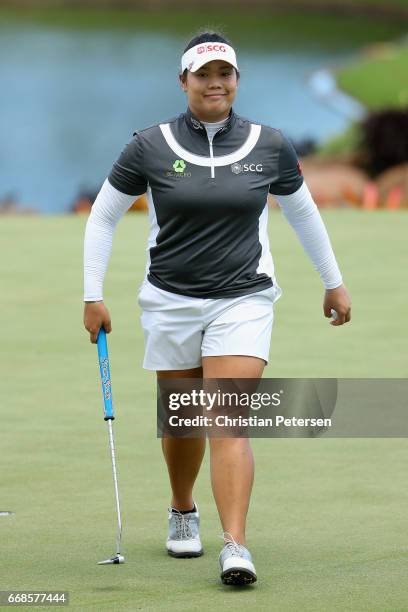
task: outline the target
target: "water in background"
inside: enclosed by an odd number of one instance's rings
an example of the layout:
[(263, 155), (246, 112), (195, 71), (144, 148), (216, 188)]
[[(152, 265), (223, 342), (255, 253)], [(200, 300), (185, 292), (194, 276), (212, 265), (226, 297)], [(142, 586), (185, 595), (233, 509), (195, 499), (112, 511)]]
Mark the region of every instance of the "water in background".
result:
[[(0, 116), (0, 198), (12, 193), (17, 201), (43, 212), (66, 212), (81, 187), (95, 189), (100, 186), (120, 152), (134, 131), (178, 114), (186, 108), (185, 96), (179, 87), (177, 78), (179, 61), (184, 39), (151, 33), (139, 34), (124, 32), (56, 30), (32, 26), (0, 30), (1, 111)], [(351, 51), (311, 51), (306, 49), (293, 51), (240, 51), (238, 57), (241, 73), (241, 83), (234, 107), (239, 114), (283, 130), (294, 140), (310, 137), (321, 140), (345, 128), (348, 122), (345, 117), (326, 106), (313, 95), (306, 81), (315, 70), (340, 63), (350, 57)]]

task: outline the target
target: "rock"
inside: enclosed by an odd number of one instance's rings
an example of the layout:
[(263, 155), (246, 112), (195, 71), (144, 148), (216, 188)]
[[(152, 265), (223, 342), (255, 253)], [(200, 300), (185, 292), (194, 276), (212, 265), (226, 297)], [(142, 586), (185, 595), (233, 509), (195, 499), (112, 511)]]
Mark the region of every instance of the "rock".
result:
[(384, 206), (387, 208), (393, 209), (401, 207), (408, 207), (408, 163), (403, 163), (388, 169), (379, 175), (375, 181), (379, 191), (381, 200)]
[(321, 160), (315, 157), (313, 158), (305, 158), (302, 162), (303, 172), (305, 180), (316, 203), (319, 207), (360, 206), (362, 201), (365, 188), (369, 178), (366, 173), (350, 164), (341, 161)]
[(130, 206), (129, 212), (147, 212), (148, 210), (148, 203), (146, 194), (144, 194), (134, 202), (131, 207)]

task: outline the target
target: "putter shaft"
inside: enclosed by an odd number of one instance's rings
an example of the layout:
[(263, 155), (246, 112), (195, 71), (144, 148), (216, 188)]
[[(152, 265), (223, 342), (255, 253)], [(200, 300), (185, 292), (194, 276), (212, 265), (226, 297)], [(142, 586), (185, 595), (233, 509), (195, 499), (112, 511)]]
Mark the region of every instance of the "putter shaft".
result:
[(114, 484), (115, 496), (117, 515), (117, 521), (118, 523), (116, 541), (116, 553), (119, 558), (120, 554), (121, 541), (122, 527), (120, 506), (116, 465), (115, 451), (113, 434), (112, 419), (108, 419), (107, 422), (108, 426), (109, 440), (110, 449), (111, 453), (112, 467), (113, 478)]

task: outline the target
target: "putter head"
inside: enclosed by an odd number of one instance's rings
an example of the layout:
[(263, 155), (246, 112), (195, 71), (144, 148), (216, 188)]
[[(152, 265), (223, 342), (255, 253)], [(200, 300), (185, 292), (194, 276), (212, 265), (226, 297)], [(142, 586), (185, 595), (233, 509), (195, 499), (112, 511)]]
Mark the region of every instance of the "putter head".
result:
[(113, 564), (123, 564), (125, 561), (124, 556), (123, 556), (119, 554), (116, 555), (110, 559), (98, 562), (98, 564), (102, 565)]

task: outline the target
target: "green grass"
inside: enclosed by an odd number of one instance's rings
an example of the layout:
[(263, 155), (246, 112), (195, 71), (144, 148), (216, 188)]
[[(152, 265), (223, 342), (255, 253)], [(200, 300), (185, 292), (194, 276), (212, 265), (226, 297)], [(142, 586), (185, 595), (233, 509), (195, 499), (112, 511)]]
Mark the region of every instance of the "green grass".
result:
[(408, 4), (407, 0), (352, 0), (352, 4), (357, 5), (370, 7), (371, 6), (381, 6), (386, 7), (393, 6), (405, 8), (408, 8)]
[(405, 32), (405, 26), (402, 20), (389, 21), (382, 19), (373, 20), (361, 15), (338, 15), (311, 13), (306, 10), (286, 13), (261, 10), (241, 11), (233, 11), (220, 8), (216, 10), (209, 8), (205, 12), (189, 9), (150, 11), (131, 10), (83, 9), (62, 7), (43, 9), (0, 9), (0, 26), (39, 24), (50, 27), (120, 30), (141, 31), (161, 32), (182, 37), (188, 40), (197, 29), (203, 27), (222, 27), (239, 48), (298, 48), (306, 46), (328, 48), (344, 48), (348, 49), (380, 40), (391, 40)]
[(337, 76), (337, 80), (340, 88), (365, 104), (369, 109), (374, 110), (389, 107), (408, 107), (408, 45), (401, 46), (391, 45), (382, 45), (375, 55), (364, 54), (353, 63), (339, 70)]
[[(142, 369), (143, 342), (136, 299), (145, 264), (146, 216), (129, 215), (118, 225), (105, 286), (105, 299), (114, 323), (109, 339), (113, 393), (117, 416), (115, 430), (124, 523), (123, 549), (128, 562), (122, 566), (97, 567), (96, 561), (114, 553), (115, 516), (110, 464), (95, 350), (82, 326), (82, 246), (85, 218), (71, 216), (0, 219), (2, 299), (2, 367), (3, 413), (1, 433), (1, 510), (15, 510), (15, 517), (0, 517), (0, 535), (2, 551), (1, 590), (36, 589), (70, 590), (71, 610), (168, 610), (173, 611), (244, 609), (291, 611), (405, 611), (407, 547), (404, 539), (408, 494), (406, 484), (406, 440), (376, 439), (254, 440), (256, 479), (249, 517), (248, 537), (259, 575), (259, 584), (245, 591), (230, 589), (219, 584), (217, 562), (220, 528), (210, 490), (208, 452), (195, 490), (202, 517), (202, 535), (206, 553), (201, 559), (175, 560), (164, 554), (169, 489), (159, 442), (155, 437), (155, 374)], [(406, 266), (407, 213), (332, 211), (324, 215), (346, 282), (353, 296), (353, 322), (334, 329), (322, 315), (322, 287), (290, 229), (277, 211), (271, 211), (270, 236), (279, 282), (285, 293), (277, 304), (270, 362), (264, 374), (271, 377), (406, 377), (406, 308), (408, 292), (400, 277)]]

